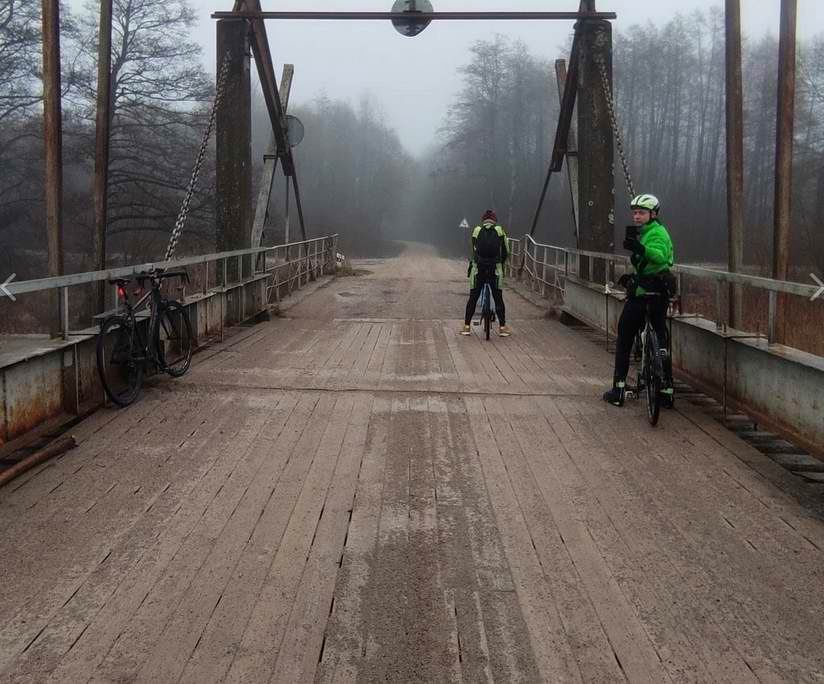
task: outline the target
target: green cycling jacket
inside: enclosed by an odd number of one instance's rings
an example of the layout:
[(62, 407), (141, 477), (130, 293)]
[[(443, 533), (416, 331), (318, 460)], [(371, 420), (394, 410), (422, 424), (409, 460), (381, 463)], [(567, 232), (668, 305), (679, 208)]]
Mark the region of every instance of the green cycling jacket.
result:
[(644, 255), (633, 254), (631, 260), (636, 273), (640, 276), (652, 276), (669, 271), (674, 262), (674, 253), (672, 241), (664, 225), (654, 219), (640, 228), (639, 240), (644, 248)]
[(643, 288), (644, 279), (654, 276), (667, 274), (672, 267), (675, 257), (672, 246), (672, 240), (663, 224), (654, 219), (640, 227), (638, 239), (644, 247), (644, 254), (634, 253), (630, 259), (640, 282), (634, 293), (638, 296), (644, 294), (651, 286), (653, 290), (658, 289), (647, 282), (647, 288)]

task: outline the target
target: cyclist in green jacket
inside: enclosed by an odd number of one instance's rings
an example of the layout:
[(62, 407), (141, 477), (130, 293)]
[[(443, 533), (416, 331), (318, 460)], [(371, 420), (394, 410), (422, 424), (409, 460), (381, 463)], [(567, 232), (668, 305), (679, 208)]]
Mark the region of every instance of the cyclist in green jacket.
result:
[(627, 298), (619, 322), (615, 358), (615, 366), (612, 389), (603, 395), (604, 400), (616, 406), (623, 406), (632, 345), (639, 330), (644, 326), (646, 313), (646, 302), (641, 296), (648, 292), (656, 292), (662, 295), (651, 302), (650, 307), (652, 322), (658, 337), (662, 352), (666, 353), (664, 361), (665, 379), (662, 391), (662, 405), (671, 409), (674, 402), (671, 359), (668, 351), (669, 345), (666, 317), (669, 295), (674, 293), (673, 278), (670, 272), (673, 262), (673, 245), (666, 228), (657, 219), (661, 204), (655, 196), (648, 194), (641, 194), (632, 199), (631, 206), (634, 224), (639, 227), (639, 236), (626, 238), (622, 246), (632, 252), (631, 261), (634, 273), (622, 275), (619, 284), (627, 290)]
[(464, 324), (461, 335), (471, 335), (470, 325), (483, 285), (489, 282), (495, 304), (496, 316), (500, 325), (498, 335), (506, 338), (512, 333), (506, 325), (506, 316), (502, 290), (503, 276), (503, 265), (509, 256), (505, 231), (498, 223), (496, 213), (490, 209), (483, 214), (481, 224), (475, 227), (472, 236), (472, 254), (467, 274), (470, 281), (470, 293), (466, 308)]

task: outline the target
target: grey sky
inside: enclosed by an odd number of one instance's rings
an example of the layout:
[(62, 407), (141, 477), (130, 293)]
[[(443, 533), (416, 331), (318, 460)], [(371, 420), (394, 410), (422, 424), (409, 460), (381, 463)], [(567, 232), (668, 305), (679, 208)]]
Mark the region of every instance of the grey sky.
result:
[[(296, 65), (291, 104), (310, 102), (323, 90), (331, 97), (349, 100), (355, 105), (365, 91), (371, 93), (385, 116), (386, 123), (395, 128), (410, 151), (417, 153), (431, 141), (460, 83), (456, 69), (467, 61), (467, 47), (473, 42), (494, 32), (525, 41), (534, 54), (552, 59), (562, 56), (559, 51), (572, 29), (572, 22), (434, 22), (420, 35), (411, 39), (400, 35), (386, 22), (316, 22), (291, 20), (266, 22), (278, 75), (284, 61)], [(685, 14), (714, 5), (724, 5), (720, 0), (603, 0), (597, 3), (599, 10), (616, 12), (615, 31), (626, 31), (634, 24), (650, 21), (661, 24), (680, 12)], [(578, 1), (492, 0), (432, 0), (435, 11), (500, 10), (529, 10), (564, 11), (577, 9)], [(263, 9), (294, 10), (389, 11), (393, 0), (278, 0), (274, 2), (261, 1)], [(780, 0), (742, 0), (742, 21), (745, 34), (758, 37), (769, 31), (777, 34)], [(215, 73), (215, 21), (209, 18), (212, 11), (232, 9), (232, 0), (190, 0), (200, 17), (197, 38), (203, 46), (207, 69)], [(803, 39), (824, 32), (824, 12), (820, 12), (820, 0), (798, 0), (798, 37)], [(78, 10), (83, 0), (69, 0), (73, 8)]]

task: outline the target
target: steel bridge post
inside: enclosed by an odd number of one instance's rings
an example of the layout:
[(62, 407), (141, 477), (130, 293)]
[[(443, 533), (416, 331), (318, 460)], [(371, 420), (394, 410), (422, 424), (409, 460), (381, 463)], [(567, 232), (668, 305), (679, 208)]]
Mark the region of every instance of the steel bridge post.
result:
[[(42, 9), (43, 90), (45, 169), (45, 194), (48, 258), (48, 276), (63, 276), (64, 268), (62, 208), (63, 196), (62, 142), (61, 84), (60, 59), (60, 10), (58, 0), (43, 0)], [(49, 322), (50, 334), (54, 337), (60, 336), (62, 319), (61, 302), (56, 289), (49, 296)]]
[[(607, 20), (581, 20), (581, 45), (578, 68), (578, 139), (579, 219), (580, 249), (610, 253), (614, 251), (614, 201), (613, 136), (601, 74), (601, 64), (606, 70), (607, 80), (612, 91), (612, 34), (611, 25)], [(597, 283), (604, 279), (603, 265), (598, 264), (598, 273), (581, 273), (581, 277)]]
[[(778, 77), (774, 202), (774, 225), (772, 277), (777, 280), (787, 280), (789, 275), (790, 228), (792, 201), (792, 179), (796, 53), (797, 0), (781, 0)], [(776, 313), (775, 330), (776, 341), (784, 342), (786, 296), (780, 294)]]
[[(222, 105), (218, 108), (216, 116), (216, 235), (217, 251), (229, 251), (248, 248), (251, 243), (252, 213), (251, 178), (251, 100), (249, 27), (247, 21), (242, 19), (230, 19), (217, 21), (217, 73), (219, 73), (224, 58), (228, 53), (229, 65)], [(239, 280), (239, 270), (234, 263), (229, 263), (228, 282)], [(244, 270), (251, 271), (250, 258), (245, 256)]]

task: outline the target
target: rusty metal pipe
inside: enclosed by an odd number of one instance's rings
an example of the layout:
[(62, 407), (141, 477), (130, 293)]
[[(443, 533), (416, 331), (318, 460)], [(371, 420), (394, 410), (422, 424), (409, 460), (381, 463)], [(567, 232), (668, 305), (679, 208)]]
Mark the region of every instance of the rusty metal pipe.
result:
[(60, 455), (76, 446), (76, 441), (73, 435), (68, 435), (60, 438), (51, 444), (29, 456), (26, 457), (14, 465), (0, 473), (0, 487), (1, 487), (16, 477), (45, 461)]

